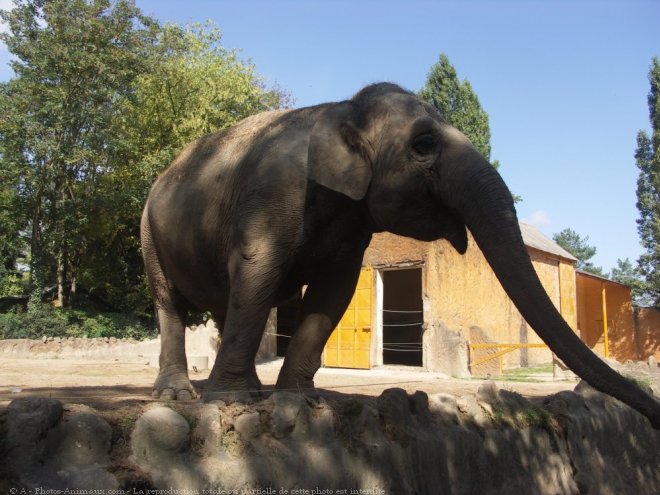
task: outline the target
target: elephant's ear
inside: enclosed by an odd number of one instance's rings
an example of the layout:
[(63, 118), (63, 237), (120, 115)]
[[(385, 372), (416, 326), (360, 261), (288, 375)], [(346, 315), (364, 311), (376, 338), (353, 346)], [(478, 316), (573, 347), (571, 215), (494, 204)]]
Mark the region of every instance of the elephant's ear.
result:
[(322, 185), (347, 196), (354, 200), (361, 200), (365, 195), (372, 177), (372, 171), (359, 130), (355, 126), (353, 116), (353, 104), (349, 102), (343, 102), (329, 107), (323, 112), (312, 129), (309, 143), (308, 156), (309, 177)]

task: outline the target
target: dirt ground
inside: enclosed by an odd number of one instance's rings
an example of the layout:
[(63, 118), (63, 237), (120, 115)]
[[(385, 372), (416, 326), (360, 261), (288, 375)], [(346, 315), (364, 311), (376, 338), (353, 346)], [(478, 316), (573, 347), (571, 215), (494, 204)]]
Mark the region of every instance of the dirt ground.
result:
[[(88, 405), (100, 410), (114, 409), (154, 401), (151, 397), (151, 388), (158, 370), (146, 364), (130, 363), (106, 360), (23, 358), (4, 358), (0, 359), (0, 409), (4, 409), (13, 399), (26, 396), (38, 396), (56, 398), (65, 403), (79, 403)], [(316, 384), (325, 396), (352, 395), (379, 396), (386, 388), (401, 387), (410, 393), (421, 390), (429, 394), (438, 393), (447, 393), (458, 396), (476, 392), (483, 380), (479, 379), (465, 380), (449, 378), (444, 375), (424, 372), (420, 369), (405, 367), (383, 367), (370, 370), (354, 370), (323, 368), (316, 375)], [(572, 390), (577, 383), (573, 381), (552, 382), (550, 375), (537, 375), (534, 382), (508, 381), (496, 381), (498, 387), (517, 392), (529, 398), (540, 398), (565, 390)], [(257, 369), (267, 395), (272, 390), (282, 363), (282, 358), (258, 364)], [(190, 374), (194, 385), (199, 389), (208, 376), (209, 370)]]

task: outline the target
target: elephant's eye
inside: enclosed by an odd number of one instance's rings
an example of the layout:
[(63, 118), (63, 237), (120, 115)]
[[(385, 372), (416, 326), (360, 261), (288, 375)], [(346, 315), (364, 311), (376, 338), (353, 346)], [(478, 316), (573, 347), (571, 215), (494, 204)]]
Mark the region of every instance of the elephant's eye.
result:
[(417, 153), (421, 155), (429, 155), (434, 153), (438, 150), (439, 146), (439, 141), (437, 137), (431, 134), (422, 134), (414, 138), (412, 145), (413, 150)]

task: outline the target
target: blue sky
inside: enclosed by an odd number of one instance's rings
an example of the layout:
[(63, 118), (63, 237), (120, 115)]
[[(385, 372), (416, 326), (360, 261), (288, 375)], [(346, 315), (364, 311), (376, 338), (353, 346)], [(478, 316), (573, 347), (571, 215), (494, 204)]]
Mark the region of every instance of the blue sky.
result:
[[(422, 87), (430, 67), (445, 52), (462, 78), (468, 78), (490, 118), (492, 158), (501, 161), (500, 171), (513, 192), (524, 198), (517, 206), (519, 217), (533, 223), (549, 236), (570, 226), (599, 250), (592, 261), (610, 271), (618, 258), (635, 260), (642, 253), (636, 228), (635, 192), (637, 173), (633, 158), (638, 130), (649, 128), (646, 98), (650, 87), (646, 76), (653, 56), (660, 56), (660, 1), (500, 0), (429, 1), (359, 0), (312, 1), (136, 0), (139, 8), (161, 21), (182, 23), (212, 20), (222, 29), (224, 46), (241, 50), (242, 57), (251, 60), (268, 84), (277, 84), (292, 94), (296, 107), (347, 98), (366, 84), (387, 79), (414, 91)], [(11, 77), (6, 49), (0, 46), (0, 80)], [(8, 8), (9, 0), (0, 0), (0, 8)]]

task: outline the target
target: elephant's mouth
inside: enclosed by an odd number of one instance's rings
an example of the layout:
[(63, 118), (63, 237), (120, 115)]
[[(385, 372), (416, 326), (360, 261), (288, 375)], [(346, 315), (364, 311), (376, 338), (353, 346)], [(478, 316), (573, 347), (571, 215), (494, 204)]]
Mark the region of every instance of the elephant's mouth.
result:
[[(398, 234), (414, 238), (422, 241), (431, 242), (440, 239), (444, 239), (448, 240), (457, 252), (462, 255), (467, 251), (467, 228), (462, 216), (457, 210), (449, 208), (441, 202), (436, 204), (433, 211), (426, 211), (409, 216), (403, 221), (398, 224), (396, 228), (389, 227), (385, 229)], [(413, 207), (409, 211), (416, 211)]]
[(467, 251), (467, 231), (466, 226), (460, 215), (456, 211), (452, 211), (448, 217), (448, 227), (447, 232), (444, 237), (448, 240), (457, 252), (462, 255)]
[(467, 249), (467, 227), (462, 215), (458, 210), (448, 207), (441, 201), (436, 201), (435, 216), (434, 222), (435, 226), (434, 232), (432, 238), (422, 240), (431, 241), (441, 238), (443, 238), (450, 242), (450, 243), (459, 254), (464, 255)]

